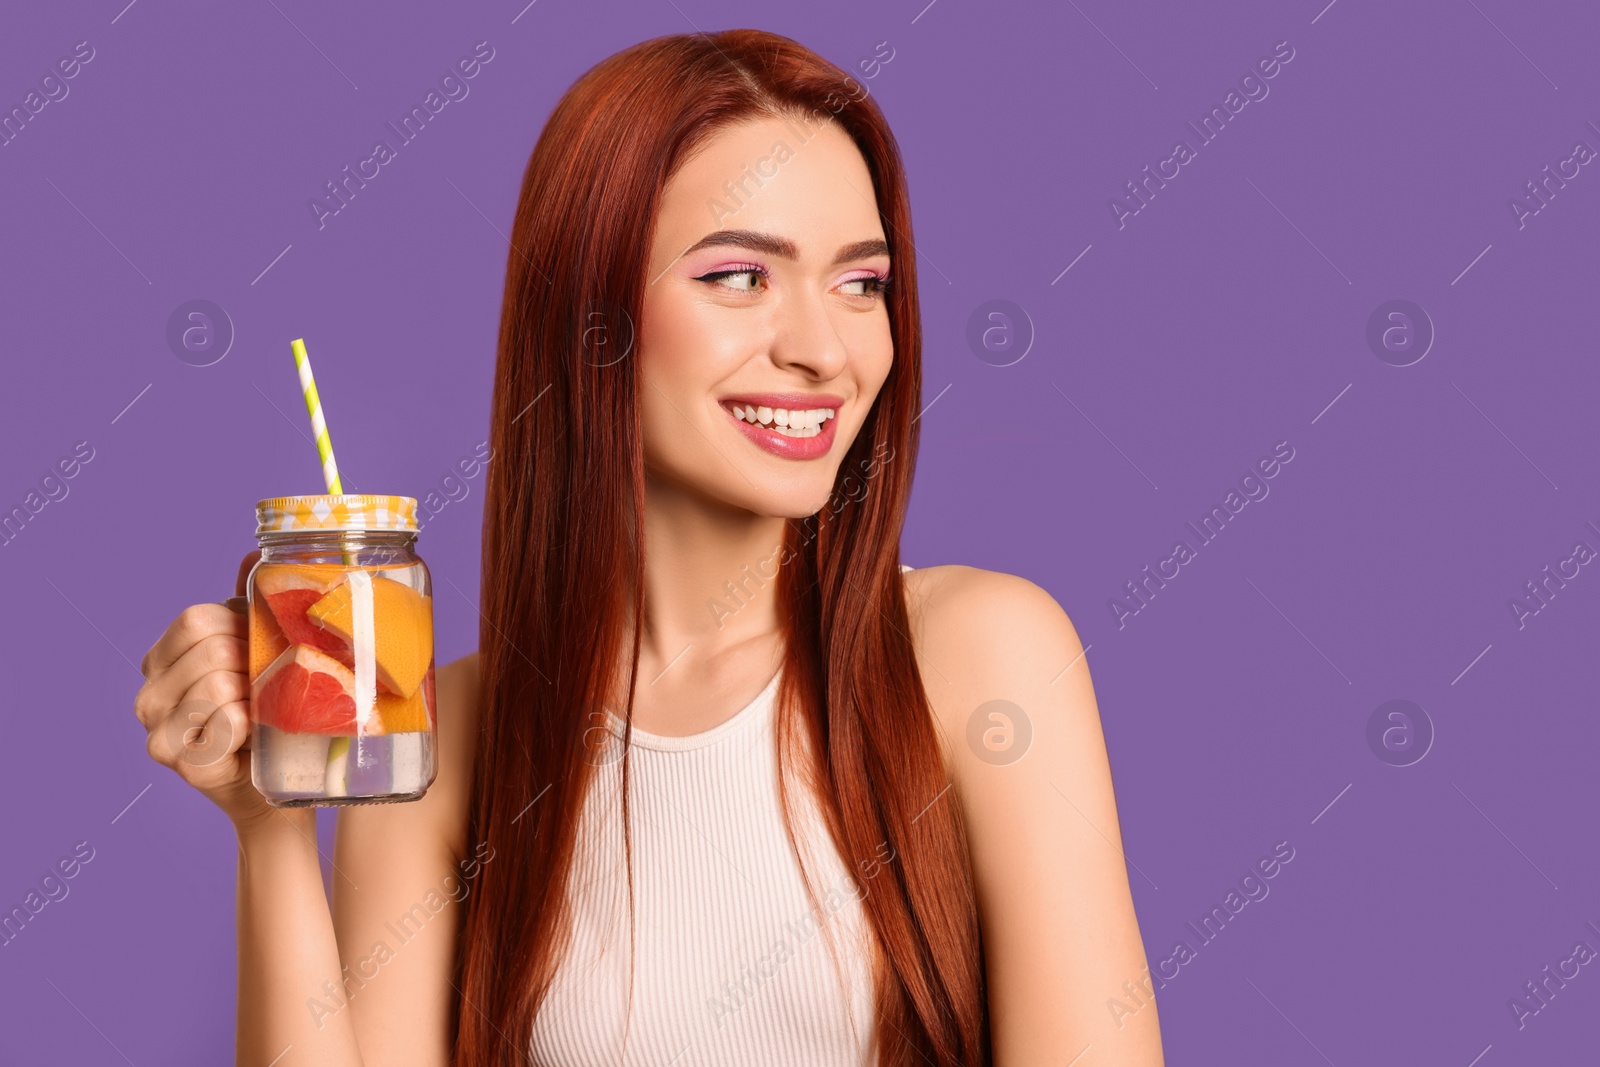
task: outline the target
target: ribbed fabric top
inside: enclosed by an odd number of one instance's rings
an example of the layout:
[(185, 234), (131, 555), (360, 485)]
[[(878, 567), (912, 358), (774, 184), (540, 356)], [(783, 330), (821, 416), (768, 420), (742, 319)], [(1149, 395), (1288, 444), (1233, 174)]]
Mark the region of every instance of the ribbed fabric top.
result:
[[(631, 1018), (624, 1046), (630, 947), (621, 817), (622, 719), (608, 711), (609, 750), (584, 803), (569, 894), (573, 938), (536, 1020), (530, 1055), (540, 1067), (858, 1067), (875, 1063), (876, 1022), (871, 973), (871, 934), (860, 903), (871, 882), (859, 882), (833, 847), (814, 801), (797, 785), (789, 793), (798, 810), (796, 829), (819, 878), (820, 910), (813, 907), (783, 829), (773, 725), (780, 671), (750, 703), (721, 724), (697, 734), (672, 738), (632, 729), (629, 759), (629, 806), (632, 829), (636, 951)], [(825, 923), (837, 945), (846, 983), (843, 987), (822, 931)]]
[[(775, 697), (781, 674), (781, 670), (749, 704), (716, 726), (696, 734), (680, 736), (667, 736), (655, 734), (634, 727), (629, 736), (630, 743), (653, 751), (668, 752), (685, 752), (710, 746), (744, 728), (749, 721), (756, 718), (766, 718), (775, 709)], [(625, 735), (625, 722), (608, 708), (607, 718), (613, 734), (620, 740)]]

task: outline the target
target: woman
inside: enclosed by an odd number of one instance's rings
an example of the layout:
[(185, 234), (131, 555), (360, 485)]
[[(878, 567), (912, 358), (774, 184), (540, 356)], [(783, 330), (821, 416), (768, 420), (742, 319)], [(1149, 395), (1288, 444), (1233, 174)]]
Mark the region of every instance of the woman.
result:
[[(886, 120), (858, 83), (792, 40), (741, 29), (647, 40), (596, 65), (557, 104), (529, 161), (513, 226), (493, 402), (484, 532), (480, 650), (438, 670), (441, 770), (420, 802), (339, 810), (332, 908), (323, 895), (311, 810), (269, 808), (250, 783), (243, 620), (217, 604), (189, 607), (148, 652), (137, 709), (154, 755), (223, 807), (239, 830), (239, 1063), (342, 1064), (1029, 1064), (1161, 1064), (1159, 1033), (1123, 859), (1110, 775), (1087, 665), (1071, 622), (1048, 594), (1027, 580), (956, 565), (901, 570), (897, 550), (916, 452), (921, 384), (919, 306), (905, 175)], [(231, 758), (197, 767), (162, 725), (186, 699), (220, 705), (195, 743), (226, 729)], [(443, 885), (457, 890), (437, 916), (416, 906)]]

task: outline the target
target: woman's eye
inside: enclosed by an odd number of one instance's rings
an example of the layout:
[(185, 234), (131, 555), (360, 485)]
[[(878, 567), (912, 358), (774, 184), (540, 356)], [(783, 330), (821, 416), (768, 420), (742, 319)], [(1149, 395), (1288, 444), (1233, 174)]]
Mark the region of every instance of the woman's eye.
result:
[(765, 271), (753, 268), (745, 268), (713, 272), (696, 279), (745, 293), (759, 292), (760, 287), (759, 280), (765, 280)]
[[(852, 279), (841, 284), (847, 289), (846, 295), (873, 297), (880, 294), (887, 288), (888, 279), (877, 276), (866, 276), (860, 278)], [(857, 286), (863, 287), (858, 290), (847, 288)]]
[[(747, 294), (759, 293), (770, 284), (766, 270), (758, 267), (742, 267), (711, 272), (696, 279), (709, 284)], [(840, 288), (844, 295), (871, 298), (883, 295), (889, 284), (889, 279), (881, 276), (871, 275), (842, 282)]]

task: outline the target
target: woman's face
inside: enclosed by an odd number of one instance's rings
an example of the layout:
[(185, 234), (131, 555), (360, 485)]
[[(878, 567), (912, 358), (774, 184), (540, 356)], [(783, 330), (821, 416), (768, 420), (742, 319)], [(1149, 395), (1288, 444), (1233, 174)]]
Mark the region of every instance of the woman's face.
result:
[[(650, 476), (758, 514), (791, 517), (811, 515), (825, 506), (843, 457), (860, 429), (891, 367), (893, 353), (887, 307), (878, 283), (889, 276), (890, 261), (865, 160), (847, 134), (831, 122), (763, 118), (723, 129), (677, 171), (665, 189), (651, 249), (638, 343), (645, 462)], [(762, 427), (746, 421), (751, 408)]]

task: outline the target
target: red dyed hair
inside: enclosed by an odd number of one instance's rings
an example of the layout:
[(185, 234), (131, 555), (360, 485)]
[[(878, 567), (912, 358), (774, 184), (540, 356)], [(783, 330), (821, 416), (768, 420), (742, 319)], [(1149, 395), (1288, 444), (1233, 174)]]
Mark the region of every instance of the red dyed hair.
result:
[[(872, 410), (840, 466), (834, 499), (814, 516), (789, 521), (775, 591), (786, 651), (776, 713), (780, 774), (801, 781), (820, 802), (834, 847), (850, 870), (876, 870), (861, 903), (873, 934), (880, 1065), (962, 1067), (990, 1062), (982, 954), (965, 830), (944, 771), (934, 722), (914, 655), (897, 553), (919, 437), (915, 417), (921, 394), (921, 334), (908, 196), (899, 150), (879, 108), (845, 72), (788, 38), (752, 29), (657, 37), (607, 58), (582, 76), (557, 103), (527, 165), (511, 235), (492, 409), (482, 560), (481, 713), (468, 839), (494, 841), (498, 856), (466, 903), (457, 962), (456, 1065), (474, 1067), (527, 1062), (536, 1014), (553, 978), (568, 929), (565, 890), (582, 804), (596, 765), (588, 738), (616, 682), (629, 618), (642, 618), (644, 550), (635, 518), (645, 507), (636, 359), (606, 356), (640, 319), (650, 237), (665, 183), (686, 156), (722, 127), (763, 116), (831, 117), (859, 148), (870, 172), (897, 279), (885, 296), (896, 358)], [(639, 651), (639, 628), (634, 628), (627, 714), (630, 722)], [(785, 824), (792, 849), (797, 838), (786, 799)]]

